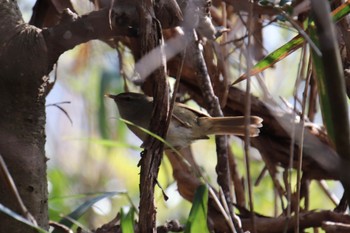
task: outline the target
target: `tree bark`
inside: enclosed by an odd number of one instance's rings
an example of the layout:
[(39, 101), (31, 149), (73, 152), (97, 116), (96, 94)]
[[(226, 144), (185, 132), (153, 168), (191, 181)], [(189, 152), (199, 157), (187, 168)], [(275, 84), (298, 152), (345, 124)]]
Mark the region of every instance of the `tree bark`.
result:
[[(13, 179), (25, 206), (35, 219), (40, 227), (48, 230), (47, 180), (46, 176), (45, 137), (45, 99), (47, 92), (47, 76), (52, 69), (54, 64), (62, 53), (75, 47), (75, 46), (93, 39), (99, 39), (106, 41), (116, 36), (135, 36), (128, 26), (123, 27), (117, 23), (130, 17), (135, 21), (136, 15), (127, 16), (118, 14), (120, 9), (116, 7), (110, 15), (108, 9), (90, 12), (89, 14), (66, 21), (53, 22), (50, 28), (41, 29), (24, 23), (16, 1), (0, 0), (0, 111), (0, 154), (3, 158)], [(0, 212), (0, 232), (35, 232), (25, 225)], [(19, 204), (15, 200), (5, 183), (0, 181), (0, 203), (6, 207), (20, 214)], [(112, 18), (112, 29), (109, 23), (110, 17)]]
[[(149, 137), (145, 142), (145, 150), (140, 161), (140, 186), (139, 225), (138, 223), (140, 233), (145, 233), (156, 232), (156, 208), (154, 202), (154, 188), (157, 182), (158, 173), (162, 158), (164, 145), (153, 137)], [(155, 132), (164, 139), (167, 131), (168, 103), (168, 89), (165, 72), (165, 64), (163, 64), (149, 75), (143, 85), (143, 89), (153, 94), (154, 102), (152, 117), (150, 124), (150, 131)], [(145, 55), (154, 49), (158, 46), (162, 46), (162, 34), (160, 24), (156, 20), (154, 15), (153, 2), (152, 0), (144, 0), (140, 2), (142, 7), (140, 22), (140, 29), (141, 55)]]
[[(45, 94), (40, 91), (44, 82), (43, 77), (48, 71), (45, 42), (38, 29), (24, 23), (16, 2), (0, 0), (0, 20), (3, 24), (0, 28), (0, 70), (0, 151), (22, 199), (25, 205), (41, 227), (48, 229), (46, 161), (44, 148), (45, 142)], [(0, 232), (36, 232), (13, 218), (0, 213)], [(3, 182), (0, 185), (0, 203), (14, 211), (20, 213), (18, 204)]]

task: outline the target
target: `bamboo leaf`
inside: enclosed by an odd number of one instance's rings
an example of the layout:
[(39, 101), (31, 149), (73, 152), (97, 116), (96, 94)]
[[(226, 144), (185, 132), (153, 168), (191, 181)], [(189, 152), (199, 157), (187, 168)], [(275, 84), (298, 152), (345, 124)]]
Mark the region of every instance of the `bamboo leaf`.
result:
[(16, 220), (25, 224), (35, 229), (40, 233), (49, 233), (49, 232), (39, 227), (33, 223), (29, 221), (20, 215), (10, 209), (6, 207), (0, 203), (0, 212), (1, 212), (11, 217)]
[(344, 75), (336, 33), (335, 27), (329, 18), (325, 17), (326, 12), (330, 9), (327, 2), (325, 1), (318, 3), (312, 0), (315, 25), (317, 32), (313, 29), (312, 31), (314, 39), (319, 45), (322, 52), (322, 58), (312, 53), (316, 71), (321, 103), (321, 110), (328, 134), (335, 145), (337, 151), (340, 156), (347, 159), (350, 155), (350, 144), (349, 142), (350, 134), (348, 114), (349, 114), (344, 77)]
[[(323, 117), (323, 122), (327, 129), (327, 132), (330, 137), (332, 141), (334, 140), (333, 123), (330, 116), (331, 114), (331, 103), (329, 97), (326, 90), (325, 75), (321, 56), (319, 56), (312, 51), (311, 54), (314, 67), (314, 69), (317, 79), (318, 88), (318, 92), (320, 97), (320, 101), (321, 109)], [(311, 25), (310, 30), (310, 35), (311, 37), (317, 45), (319, 44), (315, 27)]]
[(185, 233), (199, 233), (197, 232), (205, 233), (209, 233), (209, 232), (207, 224), (208, 200), (208, 188), (206, 185), (202, 185), (197, 188), (194, 199), (193, 203), (185, 229)]
[(176, 154), (181, 156), (181, 153), (176, 149), (168, 142), (164, 139), (158, 135), (150, 131), (149, 130), (135, 124), (127, 120), (120, 118), (120, 120), (127, 124), (134, 126), (138, 128), (144, 132), (158, 140), (163, 143), (172, 150), (176, 153)]
[(64, 216), (60, 222), (60, 224), (67, 226), (69, 228), (73, 225), (73, 221), (71, 220), (76, 220), (80, 218), (82, 215), (86, 213), (86, 211), (96, 203), (101, 200), (105, 198), (117, 195), (120, 192), (105, 192), (98, 196), (90, 199), (86, 201), (75, 209), (74, 211), (69, 214), (65, 217)]
[(122, 233), (134, 233), (134, 208), (130, 208), (130, 210), (126, 212), (124, 208), (121, 208), (121, 217), (120, 222), (121, 220), (121, 225)]
[[(299, 33), (298, 35), (268, 55), (253, 66), (249, 73), (249, 75), (252, 76), (265, 70), (286, 57), (301, 47), (305, 40)], [(332, 12), (332, 18), (335, 23), (340, 20), (350, 13), (350, 1), (347, 1), (337, 8)], [(246, 79), (248, 75), (248, 73), (244, 73), (237, 80), (232, 83), (232, 86)]]
[(347, 15), (349, 14), (350, 10), (350, 1), (347, 1), (340, 6), (334, 10), (332, 12), (332, 17), (334, 22), (337, 22), (343, 18)]
[[(252, 76), (257, 74), (270, 67), (279, 61), (283, 59), (296, 50), (301, 47), (301, 46), (304, 42), (304, 38), (299, 34), (296, 36), (287, 43), (282, 46), (273, 52), (269, 54), (264, 58), (257, 63), (250, 71), (249, 75)], [(246, 79), (249, 73), (245, 73), (239, 77), (236, 81), (234, 81), (232, 85), (234, 85)]]

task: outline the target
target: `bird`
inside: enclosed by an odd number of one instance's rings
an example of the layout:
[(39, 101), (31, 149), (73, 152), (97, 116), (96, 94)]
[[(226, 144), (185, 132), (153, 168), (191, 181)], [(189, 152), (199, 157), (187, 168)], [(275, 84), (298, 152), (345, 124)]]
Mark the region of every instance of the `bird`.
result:
[[(212, 117), (207, 114), (189, 107), (187, 105), (180, 103), (175, 103), (172, 114), (172, 116), (165, 140), (173, 147), (177, 149), (187, 148), (192, 142), (201, 139), (209, 139), (208, 135), (231, 135), (244, 136), (245, 134), (245, 118), (241, 116)], [(144, 142), (148, 134), (139, 128), (148, 129), (152, 117), (153, 105), (153, 98), (140, 93), (130, 92), (125, 92), (117, 95), (110, 94), (106, 94), (106, 96), (112, 98), (115, 102), (119, 111), (120, 117), (133, 123), (135, 125), (127, 124), (128, 128), (139, 138)], [(262, 118), (255, 116), (251, 116), (249, 123), (249, 137), (257, 137), (260, 131), (259, 128), (262, 127)], [(164, 149), (168, 149), (166, 145)]]

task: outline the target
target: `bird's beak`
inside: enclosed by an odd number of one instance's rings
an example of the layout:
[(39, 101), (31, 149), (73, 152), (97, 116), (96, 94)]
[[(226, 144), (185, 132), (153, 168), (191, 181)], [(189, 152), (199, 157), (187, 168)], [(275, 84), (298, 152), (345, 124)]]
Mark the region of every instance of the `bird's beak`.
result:
[(103, 95), (106, 97), (108, 97), (113, 99), (117, 96), (116, 95), (108, 94)]

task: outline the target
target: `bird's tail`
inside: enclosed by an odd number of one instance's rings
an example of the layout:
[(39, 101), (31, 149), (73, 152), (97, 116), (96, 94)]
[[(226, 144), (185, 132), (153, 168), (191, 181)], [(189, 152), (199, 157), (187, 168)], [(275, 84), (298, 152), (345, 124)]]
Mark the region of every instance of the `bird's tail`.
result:
[[(245, 136), (245, 118), (242, 116), (238, 116), (236, 117), (201, 117), (199, 120), (199, 124), (208, 126), (207, 129), (207, 135), (213, 134), (220, 135), (224, 135), (231, 134), (239, 136)], [(249, 124), (249, 134), (252, 138), (258, 136), (260, 131), (259, 128), (262, 127), (262, 123), (263, 119), (259, 117), (255, 116), (251, 116)]]

